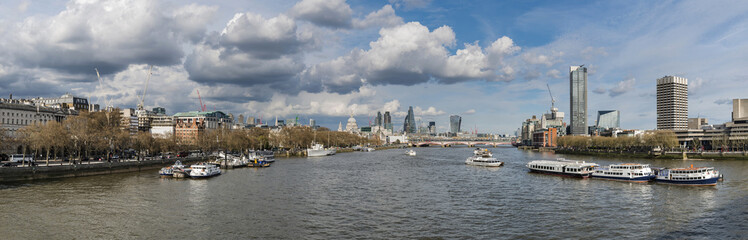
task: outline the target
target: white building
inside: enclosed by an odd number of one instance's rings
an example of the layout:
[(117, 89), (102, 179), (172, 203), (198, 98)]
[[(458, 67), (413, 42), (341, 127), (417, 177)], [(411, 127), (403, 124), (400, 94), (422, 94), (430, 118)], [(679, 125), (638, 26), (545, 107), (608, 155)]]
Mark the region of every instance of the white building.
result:
[(688, 129), (688, 83), (686, 78), (671, 76), (666, 76), (661, 78), (657, 79), (657, 129), (664, 130), (684, 130)]

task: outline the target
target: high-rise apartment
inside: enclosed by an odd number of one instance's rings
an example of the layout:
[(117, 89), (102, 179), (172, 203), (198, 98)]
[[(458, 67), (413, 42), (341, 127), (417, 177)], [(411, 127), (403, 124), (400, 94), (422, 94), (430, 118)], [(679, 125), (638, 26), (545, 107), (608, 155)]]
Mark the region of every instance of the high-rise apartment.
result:
[(450, 133), (455, 133), (455, 134), (460, 132), (461, 122), (461, 117), (457, 115), (451, 115), (450, 118)]
[(687, 79), (685, 78), (673, 76), (667, 76), (657, 79), (657, 129), (664, 130), (684, 130), (688, 128), (688, 98)]
[(587, 116), (587, 68), (582, 65), (580, 66), (571, 66), (570, 69), (570, 119), (570, 135), (588, 135)]

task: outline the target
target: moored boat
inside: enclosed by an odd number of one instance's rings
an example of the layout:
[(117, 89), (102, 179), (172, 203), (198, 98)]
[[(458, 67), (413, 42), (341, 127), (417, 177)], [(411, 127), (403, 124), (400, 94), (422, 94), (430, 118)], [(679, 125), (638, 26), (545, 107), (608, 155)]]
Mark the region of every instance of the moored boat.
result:
[(215, 176), (221, 174), (221, 170), (220, 169), (216, 164), (206, 163), (197, 163), (199, 164), (194, 164), (190, 166), (191, 170), (189, 174), (191, 178), (199, 178), (210, 177)]
[(530, 161), (526, 166), (529, 168), (530, 172), (564, 176), (585, 178), (590, 177), (593, 171), (597, 164), (593, 163), (588, 163), (584, 161), (567, 160), (563, 159), (559, 159), (555, 160), (538, 160)]
[(611, 180), (627, 181), (634, 182), (647, 182), (652, 180), (656, 177), (654, 173), (648, 164), (626, 163), (622, 164), (613, 164), (606, 167), (596, 167), (593, 173), (591, 177)]
[(409, 150), (404, 153), (409, 156), (416, 156), (416, 151), (415, 151), (412, 149)]
[(493, 156), (491, 152), (486, 149), (476, 149), (474, 152), (474, 156), (470, 157), (466, 159), (466, 164), (471, 165), (477, 166), (492, 167), (499, 167), (503, 165), (503, 162), (499, 161), (495, 158)]
[(703, 186), (716, 185), (717, 181), (722, 177), (713, 167), (695, 167), (692, 166), (688, 168), (681, 168), (663, 169), (658, 172), (655, 179), (657, 183), (675, 184), (682, 185), (699, 185)]
[(333, 155), (335, 154), (335, 150), (329, 149), (325, 149), (323, 145), (316, 143), (318, 144), (313, 144), (312, 147), (308, 148), (307, 151), (307, 156), (311, 157), (315, 157)]
[(166, 176), (173, 176), (174, 172), (177, 171), (183, 171), (185, 167), (181, 162), (182, 161), (177, 160), (172, 166), (161, 168), (159, 171), (159, 175)]

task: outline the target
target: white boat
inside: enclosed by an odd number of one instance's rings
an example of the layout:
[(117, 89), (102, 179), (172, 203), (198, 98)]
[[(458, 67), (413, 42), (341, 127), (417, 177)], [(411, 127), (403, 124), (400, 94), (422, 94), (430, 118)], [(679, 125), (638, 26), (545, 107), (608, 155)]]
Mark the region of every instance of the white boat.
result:
[(174, 171), (184, 171), (185, 167), (186, 166), (182, 164), (181, 161), (177, 160), (172, 166), (166, 167), (163, 168), (159, 170), (159, 175), (166, 176), (173, 176)]
[(613, 180), (627, 181), (634, 182), (647, 182), (653, 180), (655, 177), (654, 171), (650, 167), (648, 164), (626, 163), (622, 164), (614, 164), (607, 167), (596, 167), (594, 172), (592, 173), (592, 177)]
[(694, 168), (691, 164), (691, 168), (683, 168), (663, 169), (658, 172), (655, 180), (659, 183), (686, 185), (716, 185), (717, 181), (722, 177), (713, 167), (698, 167)]
[(470, 157), (466, 159), (466, 164), (471, 165), (477, 166), (492, 167), (499, 167), (503, 165), (503, 162), (499, 161), (495, 158), (493, 156), (491, 152), (486, 149), (476, 149), (474, 152), (474, 156)]
[(367, 147), (363, 149), (363, 151), (368, 152), (376, 151), (374, 150), (376, 149), (369, 147)]
[(191, 170), (189, 174), (191, 176), (189, 177), (197, 178), (210, 177), (215, 176), (221, 174), (221, 170), (220, 169), (216, 164), (206, 163), (200, 163), (198, 164), (194, 164), (190, 166)]
[(409, 150), (404, 153), (409, 156), (416, 156), (416, 152), (412, 149)]
[(565, 176), (586, 178), (591, 176), (592, 173), (597, 164), (593, 163), (588, 163), (584, 161), (565, 160), (560, 158), (556, 160), (535, 160), (530, 162), (526, 165), (530, 170), (530, 172)]
[(334, 149), (325, 149), (323, 145), (316, 143), (318, 144), (313, 144), (312, 147), (307, 149), (307, 156), (312, 157), (325, 156), (332, 155), (336, 154)]

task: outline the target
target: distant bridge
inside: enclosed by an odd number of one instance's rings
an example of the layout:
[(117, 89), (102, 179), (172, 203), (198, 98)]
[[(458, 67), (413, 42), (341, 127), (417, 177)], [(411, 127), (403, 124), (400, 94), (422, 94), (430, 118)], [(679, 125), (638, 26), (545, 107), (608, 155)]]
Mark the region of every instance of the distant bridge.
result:
[(501, 146), (511, 146), (511, 142), (505, 142), (482, 140), (471, 140), (473, 141), (465, 140), (430, 140), (426, 141), (421, 141), (411, 142), (411, 145), (416, 146), (422, 147), (433, 146), (438, 146), (445, 147), (462, 145), (470, 147), (477, 146), (494, 146), (492, 147)]

